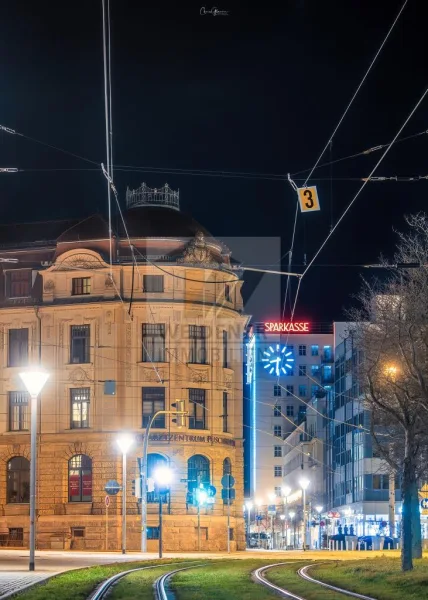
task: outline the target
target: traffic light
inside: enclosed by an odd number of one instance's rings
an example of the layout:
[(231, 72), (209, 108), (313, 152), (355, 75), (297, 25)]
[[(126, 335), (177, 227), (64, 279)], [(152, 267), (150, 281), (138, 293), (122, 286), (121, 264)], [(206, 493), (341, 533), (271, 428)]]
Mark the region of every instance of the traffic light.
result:
[(172, 409), (175, 409), (176, 413), (176, 418), (172, 418), (172, 422), (176, 423), (176, 424), (178, 428), (182, 428), (185, 424), (185, 415), (188, 413), (185, 413), (184, 408), (184, 400), (177, 400), (176, 402), (171, 404)]
[(131, 482), (132, 491), (132, 495), (135, 496), (136, 496), (136, 481), (134, 478)]

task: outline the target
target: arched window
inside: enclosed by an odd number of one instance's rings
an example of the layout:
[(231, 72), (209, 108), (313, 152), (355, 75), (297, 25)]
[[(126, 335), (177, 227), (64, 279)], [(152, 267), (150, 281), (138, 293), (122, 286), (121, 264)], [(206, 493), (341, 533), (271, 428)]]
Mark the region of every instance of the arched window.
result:
[(209, 460), (205, 457), (201, 455), (195, 455), (188, 459), (188, 491), (191, 492), (201, 484), (210, 484), (210, 465)]
[(225, 458), (223, 462), (223, 475), (232, 475), (232, 466), (230, 458)]
[(7, 503), (29, 503), (30, 475), (30, 461), (24, 457), (14, 457), (9, 460), (7, 464)]
[(69, 502), (92, 502), (92, 459), (86, 455), (75, 455), (69, 461), (68, 478)]
[[(168, 462), (165, 457), (156, 453), (147, 455), (147, 478), (153, 478), (154, 473), (157, 468), (167, 466)], [(147, 503), (154, 503), (159, 501), (159, 495), (156, 489), (152, 492), (147, 492)]]

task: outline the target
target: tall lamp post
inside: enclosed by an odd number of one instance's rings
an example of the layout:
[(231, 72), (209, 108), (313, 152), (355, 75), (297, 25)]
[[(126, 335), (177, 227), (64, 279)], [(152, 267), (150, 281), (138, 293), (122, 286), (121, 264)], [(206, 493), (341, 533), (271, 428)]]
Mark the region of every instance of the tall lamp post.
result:
[(300, 485), (302, 489), (303, 493), (303, 549), (305, 552), (306, 548), (306, 536), (307, 524), (306, 501), (306, 490), (309, 485), (309, 480), (302, 478), (300, 481)]
[[(284, 515), (288, 514), (287, 513), (288, 505), (288, 496), (289, 496), (291, 492), (291, 488), (288, 486), (283, 486), (282, 489), (282, 493), (284, 500)], [(288, 535), (287, 526), (287, 519), (285, 519), (285, 535), (286, 541), (285, 546), (287, 546), (287, 539)]]
[(261, 545), (260, 534), (260, 517), (261, 519), (260, 509), (262, 505), (262, 501), (259, 499), (255, 501), (256, 509), (257, 530), (258, 538), (258, 547), (260, 550)]
[(321, 513), (323, 509), (323, 506), (319, 505), (315, 506), (315, 508), (316, 512), (317, 511), (319, 519), (319, 540), (318, 545), (319, 543), (319, 549), (321, 549)]
[[(296, 536), (295, 534), (296, 532), (294, 519), (296, 514), (294, 511), (290, 511), (289, 514), (289, 516), (293, 525), (293, 546), (295, 550), (296, 542)], [(290, 536), (291, 538), (291, 535)]]
[(282, 522), (282, 547), (284, 548), (285, 530), (285, 523), (286, 515), (281, 513), (280, 518)]
[(169, 467), (160, 467), (155, 470), (153, 475), (158, 487), (159, 499), (159, 558), (162, 558), (163, 527), (162, 497), (162, 493), (165, 488), (168, 488), (172, 480), (172, 473)]
[(250, 531), (251, 519), (251, 510), (253, 506), (252, 502), (250, 501), (249, 501), (245, 503), (245, 506), (247, 510), (247, 547), (250, 548), (250, 543), (251, 535)]
[[(272, 544), (271, 542), (272, 547), (271, 549), (273, 550), (275, 546), (274, 539), (274, 533), (275, 535), (274, 528), (274, 516), (271, 511), (270, 517), (271, 529), (271, 538)], [(267, 495), (270, 503), (270, 507), (274, 506), (274, 508), (276, 504), (275, 499), (276, 501), (276, 495), (273, 493), (271, 493)], [(276, 519), (276, 515), (275, 513), (275, 517)]]
[(25, 372), (21, 372), (19, 375), (27, 390), (31, 398), (31, 421), (30, 444), (31, 453), (30, 472), (30, 536), (29, 545), (30, 549), (29, 558), (29, 571), (35, 571), (35, 550), (36, 534), (35, 519), (36, 497), (36, 473), (37, 451), (37, 399), (49, 376), (44, 370), (35, 368)]
[(126, 504), (127, 496), (127, 453), (129, 449), (133, 443), (133, 438), (128, 434), (123, 434), (117, 439), (117, 443), (122, 453), (122, 523), (122, 554), (126, 554), (126, 520), (127, 508)]

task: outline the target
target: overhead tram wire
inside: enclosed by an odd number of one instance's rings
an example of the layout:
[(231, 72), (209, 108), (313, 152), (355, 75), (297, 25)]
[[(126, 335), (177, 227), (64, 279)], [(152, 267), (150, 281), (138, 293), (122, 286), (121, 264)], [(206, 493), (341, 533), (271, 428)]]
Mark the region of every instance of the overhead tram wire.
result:
[(395, 19), (382, 43), (369, 66), (365, 74), (345, 110), (321, 153), (306, 179), (303, 188), (307, 187), (308, 182), (330, 144), (348, 112), (376, 61), (389, 37), (400, 17), (408, 1), (409, 0), (405, 0), (398, 14)]
[(428, 93), (428, 86), (402, 125), (393, 139), (389, 144), (379, 160), (373, 168), (369, 175), (352, 199), (346, 208), (313, 257), (307, 266), (298, 282), (297, 290), (293, 310), (293, 316), (297, 304), (298, 294), (302, 282), (305, 276), (322, 250), (345, 216), (357, 199), (366, 185), (371, 179), (374, 173), (385, 157), (386, 156), (398, 137), (423, 101)]

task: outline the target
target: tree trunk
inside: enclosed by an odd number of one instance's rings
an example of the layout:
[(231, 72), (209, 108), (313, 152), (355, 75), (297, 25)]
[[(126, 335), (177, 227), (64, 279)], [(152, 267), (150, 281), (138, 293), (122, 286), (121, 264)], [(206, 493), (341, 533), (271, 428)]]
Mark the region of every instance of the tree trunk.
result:
[(422, 550), (421, 529), (421, 525), (419, 505), (419, 498), (417, 481), (415, 481), (412, 487), (412, 492), (411, 490), (412, 498), (412, 559), (418, 559), (422, 558)]
[(413, 486), (416, 481), (416, 476), (412, 448), (411, 432), (405, 431), (405, 456), (403, 466), (402, 491), (403, 502), (402, 515), (402, 536), (401, 559), (402, 571), (408, 571), (413, 569), (412, 550), (412, 510), (413, 506), (412, 497)]

